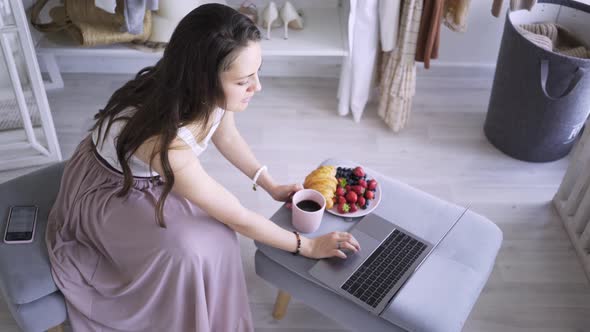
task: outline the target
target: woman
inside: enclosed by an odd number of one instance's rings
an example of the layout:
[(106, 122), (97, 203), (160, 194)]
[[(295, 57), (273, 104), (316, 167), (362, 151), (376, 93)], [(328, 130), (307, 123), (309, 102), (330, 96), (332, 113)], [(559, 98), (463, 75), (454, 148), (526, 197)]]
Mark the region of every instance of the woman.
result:
[(57, 200), (50, 214), (46, 238), (55, 282), (65, 296), (70, 321), (74, 331), (252, 331), (253, 327), (236, 232), (269, 245), (312, 258), (347, 257), (338, 247), (356, 252), (359, 244), (349, 233), (333, 233), (312, 240), (281, 228), (262, 216), (243, 207), (234, 196), (206, 173), (197, 158), (211, 140), (225, 157), (248, 177), (258, 174), (256, 182), (278, 201), (286, 201), (292, 193), (302, 188), (299, 184), (279, 185), (261, 165), (237, 130), (234, 121), (234, 113), (244, 111), (250, 99), (261, 87), (257, 73), (261, 63), (260, 32), (250, 20), (229, 7), (210, 3), (195, 9), (179, 23), (161, 59), (155, 66), (146, 68), (112, 95), (105, 108), (95, 115), (96, 122), (91, 133), (78, 147), (66, 166)]

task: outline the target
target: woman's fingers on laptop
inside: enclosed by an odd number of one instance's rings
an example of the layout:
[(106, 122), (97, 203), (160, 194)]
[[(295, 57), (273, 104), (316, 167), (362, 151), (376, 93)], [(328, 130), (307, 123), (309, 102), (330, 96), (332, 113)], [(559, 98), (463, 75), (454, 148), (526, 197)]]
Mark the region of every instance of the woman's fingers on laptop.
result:
[(356, 253), (358, 250), (352, 243), (348, 242), (341, 242), (340, 247), (340, 249), (346, 252)]
[(356, 239), (349, 233), (345, 232), (340, 232), (339, 235), (341, 239), (350, 243), (354, 246), (355, 251), (361, 250), (360, 249), (360, 245)]
[(355, 247), (357, 251), (360, 251), (361, 250), (359, 242), (353, 237), (351, 235), (351, 239), (350, 241), (354, 247)]
[(315, 239), (318, 245), (317, 248), (324, 252), (323, 254), (318, 254), (322, 257), (333, 257), (335, 256), (343, 259), (347, 259), (347, 254), (354, 254), (360, 250), (360, 246), (357, 241), (350, 233), (344, 232), (333, 232), (320, 237)]
[(334, 249), (332, 256), (335, 256), (340, 258), (345, 259), (347, 258), (346, 254), (342, 251), (337, 249)]
[(345, 238), (344, 232), (331, 232), (331, 233), (312, 239), (312, 251), (309, 257), (318, 259), (332, 257), (338, 257), (343, 259), (347, 258), (347, 253), (352, 253), (356, 252), (356, 248)]

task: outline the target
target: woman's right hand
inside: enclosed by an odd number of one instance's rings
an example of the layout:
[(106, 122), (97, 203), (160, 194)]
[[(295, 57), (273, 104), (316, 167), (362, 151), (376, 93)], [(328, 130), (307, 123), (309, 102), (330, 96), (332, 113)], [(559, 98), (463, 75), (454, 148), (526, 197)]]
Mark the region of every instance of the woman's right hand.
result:
[(360, 246), (358, 242), (350, 233), (344, 232), (332, 232), (319, 237), (309, 240), (310, 244), (310, 249), (306, 256), (316, 259), (335, 257), (339, 257), (346, 260), (347, 256), (343, 250), (354, 253), (356, 253), (360, 250)]

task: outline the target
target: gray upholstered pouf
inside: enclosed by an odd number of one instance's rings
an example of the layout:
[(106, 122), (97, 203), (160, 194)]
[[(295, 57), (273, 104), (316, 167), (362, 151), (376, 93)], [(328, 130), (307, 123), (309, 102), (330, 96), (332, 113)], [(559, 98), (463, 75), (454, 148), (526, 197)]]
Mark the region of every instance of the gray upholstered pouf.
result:
[[(461, 330), (489, 277), (502, 241), (502, 232), (492, 221), (472, 211), (468, 211), (432, 254), (408, 281), (383, 314), (378, 318), (351, 302), (346, 300), (316, 281), (308, 272), (316, 261), (273, 248), (257, 242), (256, 271), (259, 276), (348, 328), (363, 331), (432, 331), (449, 332)], [(382, 202), (373, 212), (435, 244), (465, 208), (440, 199), (366, 168), (368, 173), (377, 179), (382, 188)], [(339, 217), (326, 213), (319, 230), (305, 236), (314, 237), (331, 232), (348, 230), (355, 223), (345, 221)], [(283, 206), (270, 218), (277, 224), (291, 230), (291, 211)], [(331, 159), (322, 163), (329, 165), (354, 165), (353, 163)]]
[(4, 234), (9, 207), (16, 205), (36, 205), (39, 209), (34, 242), (26, 244), (6, 244), (0, 241), (0, 291), (18, 325), (25, 331), (44, 331), (65, 321), (67, 316), (64, 299), (52, 279), (45, 241), (45, 230), (48, 214), (55, 200), (60, 184), (64, 163), (59, 163), (0, 184), (0, 211), (1, 221), (0, 233)]

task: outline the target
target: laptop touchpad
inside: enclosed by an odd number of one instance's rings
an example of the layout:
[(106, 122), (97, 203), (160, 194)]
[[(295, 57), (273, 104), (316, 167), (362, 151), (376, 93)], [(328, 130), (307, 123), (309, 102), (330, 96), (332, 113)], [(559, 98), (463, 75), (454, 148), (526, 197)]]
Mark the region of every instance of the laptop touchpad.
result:
[(362, 219), (354, 228), (365, 233), (370, 236), (379, 241), (383, 241), (395, 228), (393, 224), (382, 218), (374, 214), (370, 214)]
[[(320, 260), (308, 271), (312, 276), (328, 285), (341, 285), (372, 252), (376, 249), (380, 242), (357, 230), (353, 230), (352, 235), (358, 240), (361, 245), (361, 251), (355, 254), (348, 255), (348, 259), (343, 259), (335, 257)], [(333, 287), (337, 288), (340, 286), (335, 286)]]

